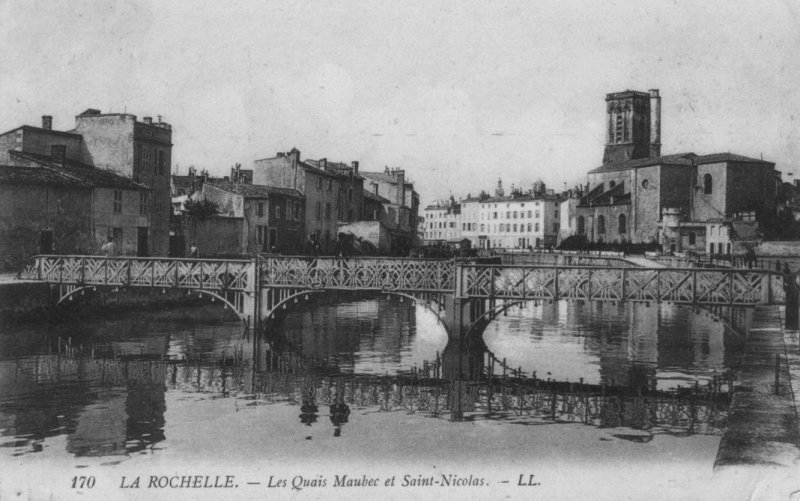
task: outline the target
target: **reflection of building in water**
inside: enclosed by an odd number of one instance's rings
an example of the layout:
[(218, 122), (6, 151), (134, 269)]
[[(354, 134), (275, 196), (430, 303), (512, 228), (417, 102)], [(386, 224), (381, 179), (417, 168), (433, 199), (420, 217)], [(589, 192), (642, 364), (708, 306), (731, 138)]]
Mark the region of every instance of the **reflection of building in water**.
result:
[[(487, 330), (487, 344), (498, 359), (508, 358), (509, 368), (521, 367), (527, 371), (537, 371), (539, 378), (575, 381), (582, 377), (586, 382), (649, 389), (664, 389), (684, 386), (699, 373), (704, 379), (735, 366), (735, 354), (741, 352), (739, 338), (710, 312), (702, 308), (695, 312), (689, 307), (663, 303), (617, 303), (596, 301), (584, 302), (559, 301), (555, 304), (545, 303), (520, 310), (512, 308), (506, 317), (497, 317)], [(736, 309), (736, 322), (746, 327), (747, 315)]]
[(8, 435), (31, 435), (35, 440), (62, 434), (67, 434), (67, 451), (80, 456), (97, 456), (126, 453), (139, 450), (164, 439), (165, 383), (165, 365), (155, 362), (94, 359), (88, 357), (75, 359), (56, 355), (43, 355), (1, 364), (6, 368), (15, 366), (16, 378), (4, 379), (3, 395), (7, 398), (14, 394), (26, 395), (23, 400), (5, 400), (0, 410), (1, 420)]

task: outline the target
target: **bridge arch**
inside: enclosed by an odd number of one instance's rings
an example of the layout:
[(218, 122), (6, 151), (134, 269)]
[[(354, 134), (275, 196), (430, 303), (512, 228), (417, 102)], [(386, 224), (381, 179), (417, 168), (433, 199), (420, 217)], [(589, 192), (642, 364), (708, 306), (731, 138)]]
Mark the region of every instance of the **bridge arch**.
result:
[[(282, 289), (283, 293), (275, 290), (263, 289), (267, 293), (262, 298), (261, 316), (264, 322), (269, 322), (270, 327), (280, 323), (285, 316), (278, 313), (284, 312), (288, 313), (295, 304), (299, 304), (299, 299), (303, 297), (307, 299), (310, 294), (326, 294), (342, 292), (342, 289), (324, 288), (315, 289)], [(439, 294), (419, 293), (402, 291), (374, 289), (357, 291), (366, 295), (381, 296), (379, 295), (395, 296), (408, 299), (419, 304), (436, 315), (440, 323), (446, 328), (445, 315), (446, 303)]]
[[(188, 295), (194, 294), (210, 296), (214, 302), (218, 300), (233, 311), (241, 321), (248, 325), (250, 320), (249, 316), (244, 309), (244, 302), (236, 293), (231, 297), (223, 292), (204, 289), (185, 289)], [(69, 285), (60, 287), (58, 303), (56, 304), (61, 305), (71, 301), (80, 294), (82, 296), (88, 291), (95, 292), (100, 287), (117, 291), (122, 289), (126, 286), (114, 285)]]

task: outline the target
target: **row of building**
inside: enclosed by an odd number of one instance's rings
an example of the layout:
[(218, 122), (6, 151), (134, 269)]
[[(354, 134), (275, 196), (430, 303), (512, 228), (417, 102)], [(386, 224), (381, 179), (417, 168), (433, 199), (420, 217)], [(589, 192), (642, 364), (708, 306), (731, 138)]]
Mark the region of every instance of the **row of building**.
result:
[(504, 196), (500, 182), (494, 196), (487, 195), (428, 206), (424, 210), (423, 232), (426, 243), (469, 239), (471, 245), (481, 248), (523, 249), (554, 245), (574, 235), (593, 243), (658, 243), (664, 251), (721, 254), (735, 253), (756, 244), (761, 237), (761, 229), (768, 227), (776, 215), (776, 195), (782, 179), (774, 163), (727, 152), (704, 155), (689, 153), (661, 155), (661, 98), (658, 91), (628, 91), (606, 95), (606, 143), (602, 164), (588, 172), (586, 186), (558, 194), (547, 191), (539, 181), (530, 191), (512, 190), (511, 196)]
[[(29, 257), (36, 254), (100, 254), (105, 242), (114, 242), (114, 254), (142, 256), (184, 256), (191, 245), (199, 247), (203, 256), (242, 256), (260, 252), (302, 253), (307, 252), (330, 253), (339, 251), (345, 235), (349, 243), (372, 253), (406, 253), (415, 242), (420, 197), (402, 169), (388, 169), (378, 172), (360, 172), (358, 161), (347, 164), (301, 158), (297, 149), (253, 162), (253, 169), (232, 168), (231, 176), (216, 179), (206, 175), (173, 176), (172, 171), (172, 126), (162, 120), (125, 113), (103, 113), (93, 108), (76, 116), (74, 128), (66, 131), (54, 130), (52, 116), (43, 116), (41, 126), (22, 125), (0, 135), (0, 269), (15, 270)], [(210, 218), (177, 217), (173, 208), (190, 199), (212, 201), (218, 212)]]
[(381, 172), (360, 171), (357, 160), (348, 164), (319, 159), (301, 159), (300, 150), (293, 149), (288, 152), (279, 152), (275, 157), (255, 160), (252, 169), (241, 169), (240, 164), (232, 168), (230, 176), (216, 178), (191, 170), (187, 176), (172, 176), (173, 204), (177, 213), (188, 200), (212, 202), (219, 211), (214, 217), (198, 220), (188, 217), (184, 222), (186, 240), (207, 254), (220, 255), (253, 254), (261, 251), (288, 254), (323, 254), (357, 252), (371, 254), (407, 254), (416, 243), (416, 225), (419, 209), (419, 196), (403, 170), (386, 168)]

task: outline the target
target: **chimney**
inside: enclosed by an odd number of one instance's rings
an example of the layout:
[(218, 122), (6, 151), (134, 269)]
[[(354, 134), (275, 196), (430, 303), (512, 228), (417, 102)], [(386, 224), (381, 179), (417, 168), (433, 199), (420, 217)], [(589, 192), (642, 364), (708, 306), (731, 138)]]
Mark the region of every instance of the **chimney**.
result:
[(51, 145), (51, 161), (61, 166), (65, 165), (67, 145)]
[(396, 180), (396, 203), (401, 206), (403, 206), (405, 201), (405, 193), (404, 170), (399, 169), (393, 170), (393, 174)]
[(300, 156), (300, 151), (295, 148), (291, 148), (293, 149), (286, 155), (290, 158), (293, 175), (293, 182), (292, 189), (298, 189), (298, 184)]
[(158, 123), (161, 124), (162, 122), (162, 116), (160, 115), (158, 115), (157, 118)]
[(354, 174), (358, 174), (359, 162), (357, 161), (352, 161), (351, 164), (353, 171)]
[(143, 122), (146, 124), (152, 124), (152, 117), (146, 116), (144, 117), (143, 118)]
[(327, 170), (327, 160), (326, 158), (322, 158), (318, 161), (319, 165), (319, 169), (320, 168), (323, 170)]
[(661, 130), (660, 126), (661, 118), (661, 100), (658, 89), (649, 89), (650, 97), (650, 157), (652, 158), (661, 156), (661, 144), (660, 140)]
[(42, 118), (42, 128), (47, 130), (51, 130), (52, 128), (52, 116), (48, 115), (43, 115)]

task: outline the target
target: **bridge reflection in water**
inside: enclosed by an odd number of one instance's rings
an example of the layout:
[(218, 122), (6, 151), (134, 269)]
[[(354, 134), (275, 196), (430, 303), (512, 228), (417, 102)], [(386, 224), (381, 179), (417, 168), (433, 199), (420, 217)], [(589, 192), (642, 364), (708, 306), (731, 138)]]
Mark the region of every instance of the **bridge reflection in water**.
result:
[[(729, 400), (725, 360), (736, 356), (726, 344), (736, 342), (734, 334), (716, 331), (717, 341), (697, 341), (700, 351), (725, 350), (701, 361), (692, 359), (683, 374), (698, 376), (681, 387), (666, 391), (657, 384), (659, 364), (686, 351), (680, 340), (688, 334), (645, 331), (658, 337), (656, 360), (635, 360), (642, 354), (629, 350), (630, 341), (587, 337), (588, 349), (597, 351), (602, 377), (577, 374), (562, 378), (549, 377), (538, 367), (514, 367), (513, 352), (493, 355), (480, 338), (453, 340), (431, 329), (437, 317), (398, 299), (381, 299), (301, 308), (285, 319), (282, 334), (269, 340), (248, 338), (238, 327), (199, 327), (190, 331), (168, 328), (166, 332), (130, 332), (115, 337), (116, 326), (104, 324), (69, 342), (50, 337), (51, 353), (26, 351), (0, 363), (4, 377), (0, 414), (5, 445), (20, 454), (38, 452), (48, 437), (67, 435), (67, 451), (78, 456), (124, 455), (169, 445), (165, 427), (168, 393), (236, 399), (238, 407), (272, 404), (294, 406), (297, 426), (328, 426), (334, 436), (358, 434), (359, 417), (372, 412), (410, 414), (454, 421), (491, 419), (511, 424), (573, 423), (606, 427), (626, 427), (648, 433), (630, 435), (644, 441), (656, 434), (720, 434), (725, 425)], [(530, 318), (546, 319), (541, 309), (530, 309)], [(584, 320), (588, 328), (599, 320), (590, 313)], [(547, 315), (557, 315), (560, 305), (548, 305)], [(646, 375), (625, 379), (622, 373)], [(627, 352), (629, 369), (621, 368)], [(264, 415), (258, 415), (259, 426), (265, 426)], [(508, 318), (525, 318), (510, 311)], [(640, 326), (643, 321), (627, 319)]]

